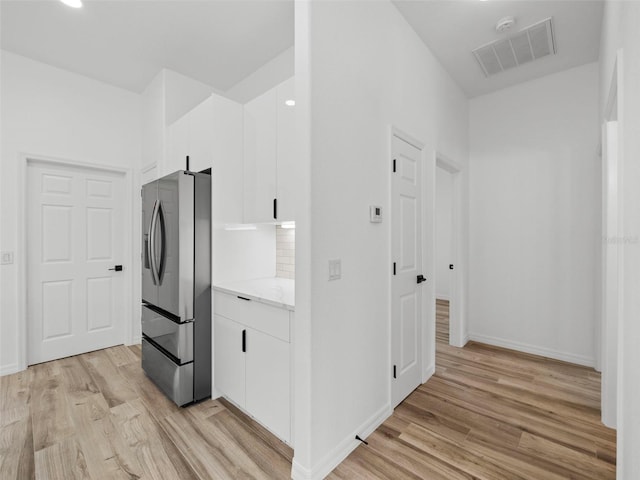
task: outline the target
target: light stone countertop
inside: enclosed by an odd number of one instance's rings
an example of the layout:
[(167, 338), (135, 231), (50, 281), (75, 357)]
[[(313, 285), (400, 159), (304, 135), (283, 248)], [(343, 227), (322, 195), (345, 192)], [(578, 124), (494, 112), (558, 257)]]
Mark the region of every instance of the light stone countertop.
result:
[(295, 310), (295, 280), (274, 277), (262, 278), (217, 284), (212, 286), (214, 290), (233, 295), (240, 295), (265, 304), (293, 311)]

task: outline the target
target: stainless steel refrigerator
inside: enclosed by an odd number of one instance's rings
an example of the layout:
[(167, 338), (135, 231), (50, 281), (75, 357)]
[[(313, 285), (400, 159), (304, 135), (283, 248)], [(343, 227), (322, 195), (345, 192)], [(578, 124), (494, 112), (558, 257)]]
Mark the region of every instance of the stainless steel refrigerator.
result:
[(204, 173), (179, 171), (142, 186), (142, 367), (148, 377), (169, 397), (180, 406), (209, 397), (211, 390), (211, 175)]

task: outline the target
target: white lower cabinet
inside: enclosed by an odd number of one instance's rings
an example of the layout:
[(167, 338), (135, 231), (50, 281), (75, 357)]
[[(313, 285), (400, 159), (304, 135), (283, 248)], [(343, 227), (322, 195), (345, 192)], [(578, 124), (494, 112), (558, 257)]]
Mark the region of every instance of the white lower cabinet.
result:
[(214, 349), (215, 361), (214, 366), (215, 370), (214, 377), (216, 388), (221, 391), (236, 403), (241, 406), (245, 404), (245, 354), (242, 348), (242, 341), (244, 326), (219, 315), (214, 316)]
[(290, 349), (288, 343), (256, 330), (248, 329), (246, 343), (246, 410), (279, 437), (288, 442), (290, 438)]
[(285, 442), (291, 443), (291, 370), (289, 334), (290, 311), (262, 304), (256, 301), (243, 299), (219, 292), (214, 293), (214, 379), (215, 387), (228, 398)]

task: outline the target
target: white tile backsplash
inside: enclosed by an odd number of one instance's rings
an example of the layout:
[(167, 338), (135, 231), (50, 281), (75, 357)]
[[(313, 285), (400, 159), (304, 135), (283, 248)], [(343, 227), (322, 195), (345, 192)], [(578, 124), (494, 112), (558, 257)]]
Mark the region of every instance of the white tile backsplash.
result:
[(295, 279), (295, 228), (290, 228), (286, 229), (278, 226), (276, 228), (276, 277), (291, 279)]

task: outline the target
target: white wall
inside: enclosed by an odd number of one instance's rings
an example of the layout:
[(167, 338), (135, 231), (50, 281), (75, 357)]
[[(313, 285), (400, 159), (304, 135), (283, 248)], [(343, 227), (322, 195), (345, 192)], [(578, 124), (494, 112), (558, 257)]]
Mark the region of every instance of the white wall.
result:
[(164, 165), (165, 151), (166, 122), (165, 119), (165, 78), (164, 71), (160, 71), (154, 78), (150, 84), (146, 87), (141, 96), (141, 156), (142, 154), (141, 167), (144, 169), (149, 168), (153, 165), (156, 165), (156, 170)]
[[(295, 435), (294, 478), (320, 478), (356, 446), (355, 434), (366, 435), (390, 412), (390, 388), (391, 368), (389, 352), (390, 270), (390, 223), (388, 214), (382, 224), (369, 224), (369, 205), (375, 204), (390, 212), (390, 130), (391, 124), (428, 145), (425, 157), (425, 232), (432, 232), (434, 223), (435, 149), (466, 166), (467, 152), (467, 100), (427, 48), (390, 2), (301, 2), (296, 5), (296, 90), (298, 123), (308, 122), (300, 128), (301, 158), (300, 183), (308, 189), (299, 203), (296, 226)], [(342, 259), (342, 279), (329, 282), (327, 262), (336, 258)], [(433, 268), (434, 240), (426, 234), (425, 272)], [(425, 286), (425, 298), (433, 299), (434, 287), (432, 282)], [(433, 308), (424, 312), (433, 323)]]
[(604, 117), (603, 113), (612, 77), (616, 53), (621, 48), (623, 59), (621, 85), (621, 103), (618, 115), (621, 128), (621, 166), (624, 176), (622, 211), (624, 238), (628, 240), (623, 243), (623, 310), (619, 327), (618, 384), (617, 479), (622, 480), (632, 480), (640, 478), (640, 379), (639, 371), (640, 361), (640, 294), (640, 241), (640, 191), (637, 187), (640, 183), (640, 92), (638, 88), (640, 80), (640, 4), (636, 2), (607, 1), (605, 7), (600, 56), (600, 122)]
[(211, 95), (214, 91), (213, 87), (171, 70), (167, 69), (163, 69), (161, 73), (164, 79), (165, 99), (165, 125), (171, 124), (201, 102)]
[(598, 66), (592, 63), (470, 100), (470, 245), (469, 324), (470, 338), (587, 365), (594, 365), (594, 332), (598, 310), (595, 302), (599, 286), (597, 275), (600, 259), (600, 160), (597, 156), (600, 132), (597, 119)]
[(224, 93), (226, 97), (244, 104), (290, 78), (294, 75), (294, 47), (292, 46), (284, 51), (236, 84)]
[[(2, 251), (13, 251), (17, 260), (24, 252), (23, 245), (19, 243), (18, 223), (18, 207), (22, 202), (23, 191), (19, 181), (19, 163), (24, 153), (91, 163), (132, 168), (134, 192), (140, 166), (140, 95), (107, 85), (85, 77), (2, 51), (1, 88), (2, 144), (0, 169), (2, 186), (0, 215), (2, 227), (1, 237)], [(25, 322), (24, 313), (18, 307), (18, 281), (25, 268), (22, 263), (0, 266), (2, 299), (0, 329), (0, 373), (4, 374), (19, 370), (20, 366), (18, 332), (19, 322)], [(139, 210), (139, 196), (132, 195), (134, 217), (131, 228), (138, 235), (140, 221), (134, 216)], [(132, 270), (134, 289), (138, 289), (139, 266), (136, 262)], [(139, 242), (134, 242), (133, 258), (139, 258)], [(134, 297), (139, 294), (139, 290), (134, 290)]]
[(452, 243), (453, 185), (453, 181), (452, 174), (441, 168), (436, 168), (436, 175), (436, 275), (435, 279), (436, 285), (436, 299), (450, 300), (451, 278), (451, 271), (448, 266), (452, 263), (451, 250)]

